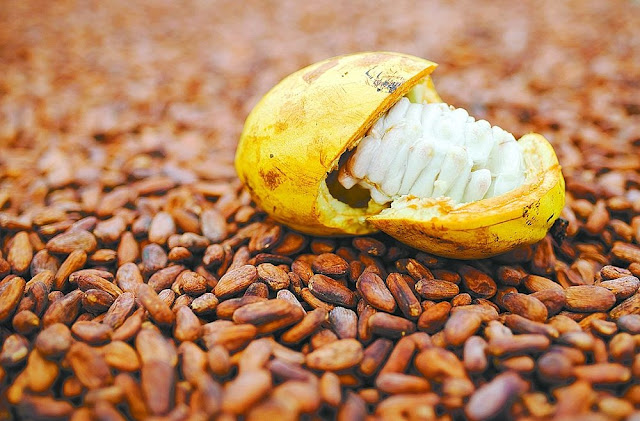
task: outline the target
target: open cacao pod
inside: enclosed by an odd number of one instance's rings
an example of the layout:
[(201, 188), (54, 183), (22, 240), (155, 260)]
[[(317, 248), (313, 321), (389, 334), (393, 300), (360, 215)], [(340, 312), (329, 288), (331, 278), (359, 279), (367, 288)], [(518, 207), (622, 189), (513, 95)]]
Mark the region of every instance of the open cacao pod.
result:
[(430, 75), (437, 64), (414, 56), (387, 52), (368, 52), (332, 58), (309, 66), (286, 77), (261, 99), (247, 118), (237, 149), (235, 168), (257, 204), (276, 220), (302, 232), (315, 235), (359, 235), (381, 230), (408, 245), (438, 255), (461, 259), (489, 257), (542, 239), (564, 207), (564, 180), (553, 147), (539, 134), (528, 134), (516, 141), (511, 134), (484, 121), (476, 121), (463, 110), (444, 105), (434, 88)]

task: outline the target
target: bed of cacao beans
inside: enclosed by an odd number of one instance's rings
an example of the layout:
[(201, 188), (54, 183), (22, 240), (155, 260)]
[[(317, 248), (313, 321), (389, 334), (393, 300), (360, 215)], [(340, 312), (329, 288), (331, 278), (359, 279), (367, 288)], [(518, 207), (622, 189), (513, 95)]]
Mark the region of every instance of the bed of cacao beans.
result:
[[(640, 4), (636, 1), (498, 1), (408, 2), (325, 1), (97, 2), (7, 0), (0, 10), (0, 419), (143, 420), (269, 419), (580, 420), (640, 420), (640, 36)], [(382, 235), (356, 238), (310, 238), (272, 222), (254, 205), (234, 175), (234, 147), (246, 114), (271, 85), (299, 67), (330, 56), (364, 50), (393, 50), (415, 54), (441, 63), (434, 79), (444, 99), (519, 135), (534, 130), (547, 136), (556, 148), (567, 182), (567, 204), (561, 220), (543, 242), (489, 260), (460, 262), (416, 252)]]

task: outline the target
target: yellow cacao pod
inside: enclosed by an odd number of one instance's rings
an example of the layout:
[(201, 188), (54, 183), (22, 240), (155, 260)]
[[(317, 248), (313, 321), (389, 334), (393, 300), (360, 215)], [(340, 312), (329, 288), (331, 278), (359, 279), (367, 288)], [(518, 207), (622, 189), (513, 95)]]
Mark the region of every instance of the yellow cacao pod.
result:
[(553, 148), (540, 134), (528, 134), (518, 140), (524, 164), (524, 182), (514, 189), (494, 197), (460, 204), (445, 198), (423, 198), (405, 195), (384, 206), (374, 202), (363, 189), (345, 190), (337, 181), (337, 170), (375, 122), (408, 93), (420, 92), (421, 100), (426, 103), (442, 102), (433, 86), (430, 76), (437, 64), (411, 55), (388, 52), (366, 52), (332, 58), (309, 66), (286, 77), (263, 97), (248, 116), (236, 152), (236, 170), (257, 204), (276, 220), (296, 230), (313, 235), (359, 235), (381, 230), (408, 245), (438, 255), (461, 259), (483, 258), (502, 253), (524, 244), (531, 244), (542, 239), (564, 207), (564, 180)]

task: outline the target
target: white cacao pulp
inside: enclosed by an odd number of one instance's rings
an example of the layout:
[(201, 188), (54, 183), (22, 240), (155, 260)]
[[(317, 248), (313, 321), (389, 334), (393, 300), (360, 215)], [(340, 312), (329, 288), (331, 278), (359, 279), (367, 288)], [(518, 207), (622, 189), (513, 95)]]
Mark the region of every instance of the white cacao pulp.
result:
[(506, 131), (483, 120), (477, 121), (463, 109), (453, 107), (443, 103), (412, 103), (407, 97), (403, 97), (385, 114), (380, 117), (358, 144), (353, 153), (339, 171), (338, 180), (346, 190), (358, 185), (368, 189), (374, 202), (383, 205), (405, 195), (426, 198), (449, 197), (453, 202), (461, 204), (501, 195), (521, 185), (526, 178), (521, 148), (512, 135)]

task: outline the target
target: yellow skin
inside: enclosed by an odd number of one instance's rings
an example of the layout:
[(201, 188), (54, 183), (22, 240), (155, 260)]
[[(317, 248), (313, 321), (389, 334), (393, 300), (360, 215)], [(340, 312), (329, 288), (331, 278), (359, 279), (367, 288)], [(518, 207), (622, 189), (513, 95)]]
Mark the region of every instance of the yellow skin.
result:
[(456, 206), (445, 199), (421, 199), (408, 196), (394, 201), (390, 210), (371, 202), (363, 208), (351, 207), (332, 196), (326, 183), (327, 175), (338, 168), (340, 157), (347, 151), (353, 149), (373, 123), (419, 82), (424, 85), (423, 99), (427, 102), (441, 102), (428, 76), (438, 65), (427, 60), (403, 54), (382, 52), (370, 52), (332, 58), (312, 65), (288, 76), (265, 95), (248, 116), (238, 146), (235, 163), (238, 174), (249, 190), (257, 204), (278, 221), (304, 233), (319, 235), (367, 234), (379, 229), (413, 247), (439, 255), (461, 259), (483, 258), (502, 253), (521, 245), (533, 243), (542, 239), (564, 206), (564, 182), (556, 156), (550, 144), (541, 135), (529, 134), (518, 140), (523, 145), (526, 169), (526, 182), (511, 192), (492, 198)]

